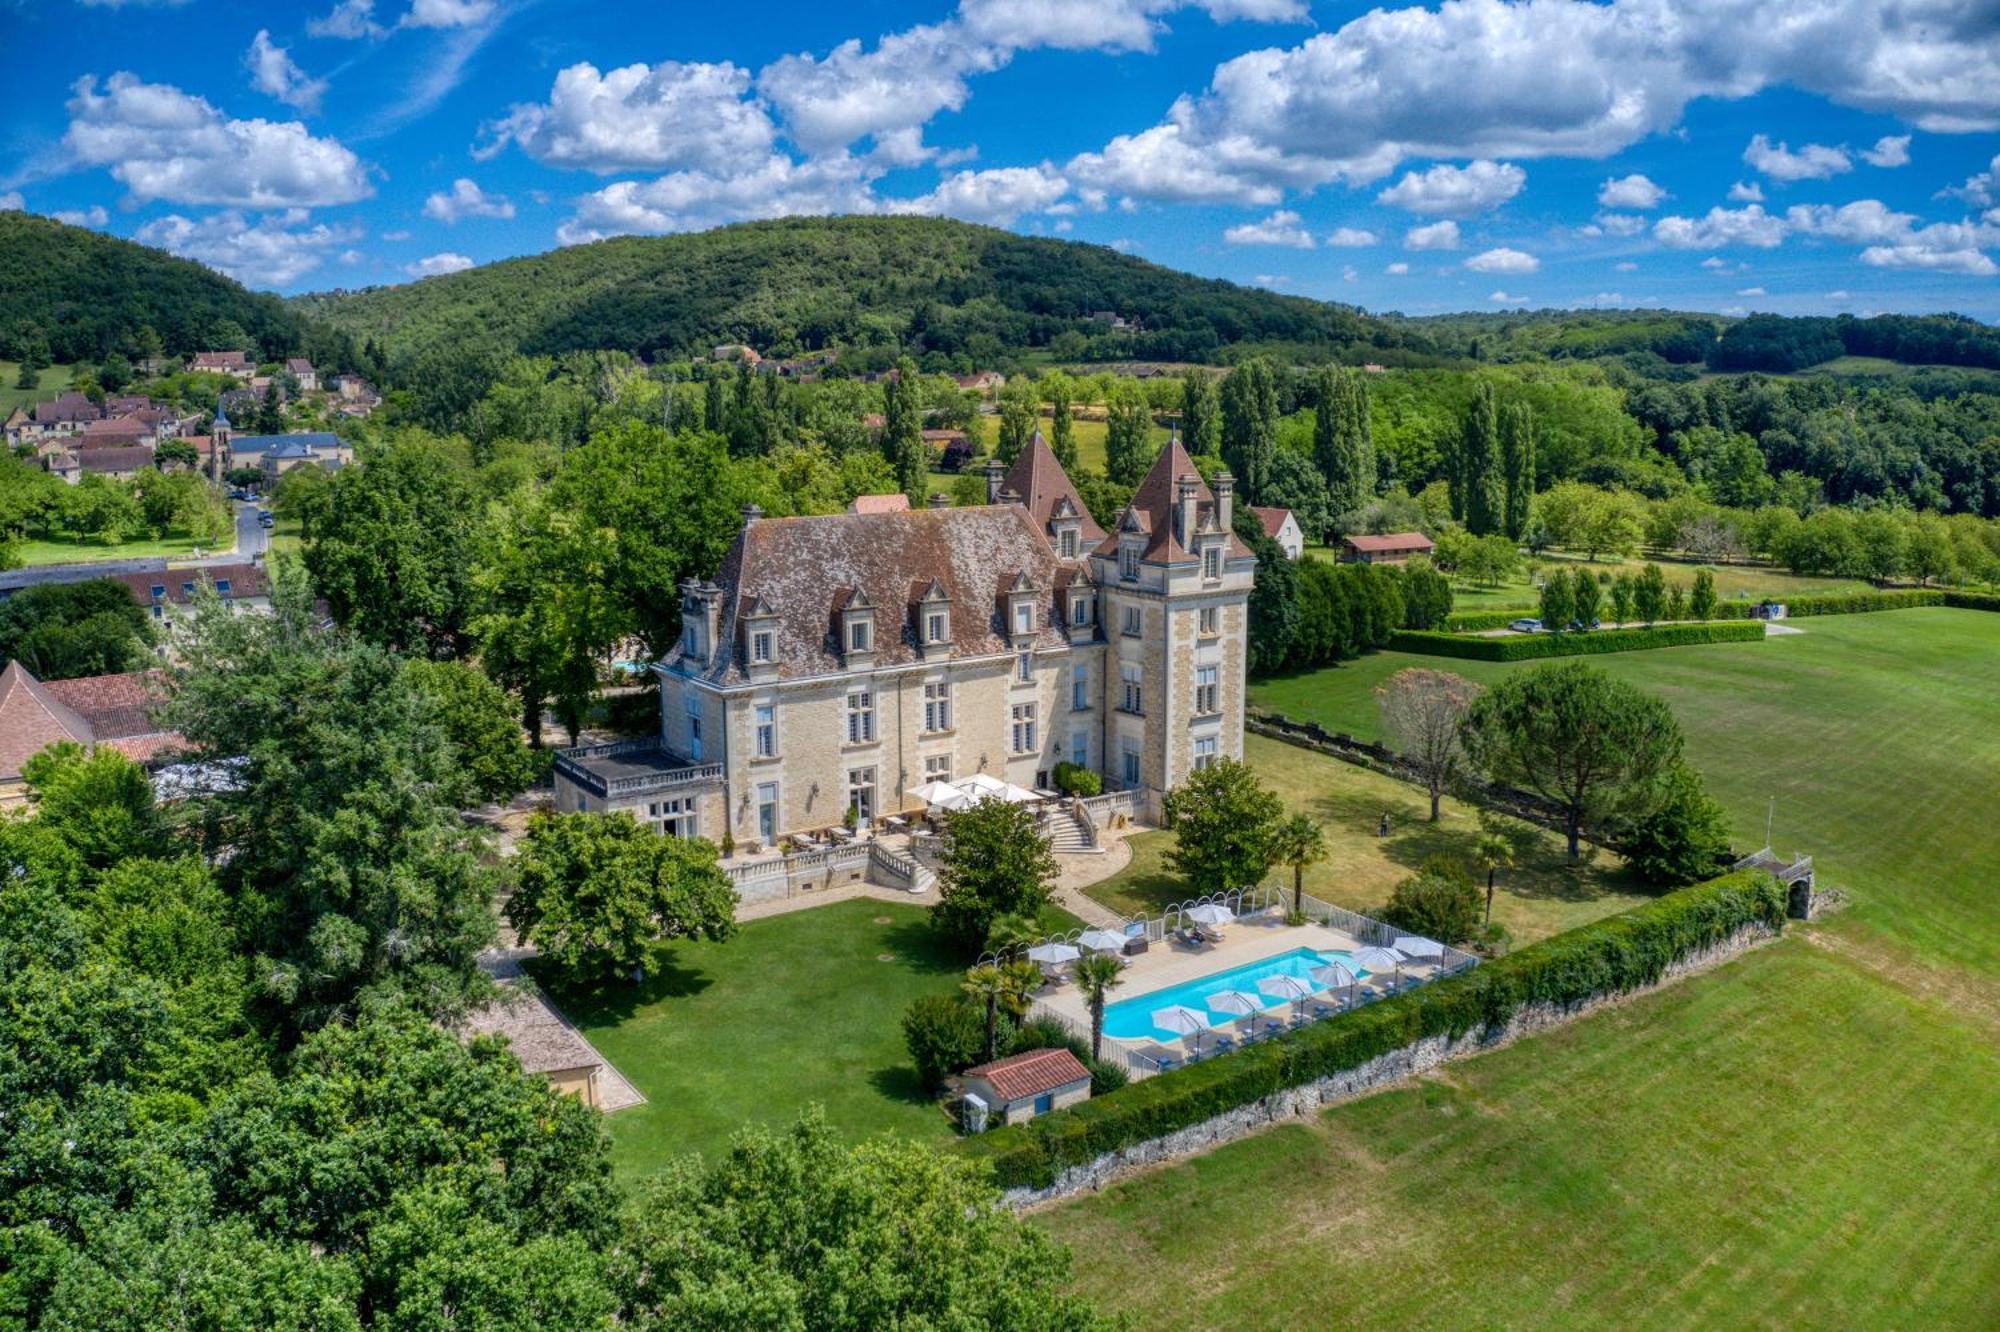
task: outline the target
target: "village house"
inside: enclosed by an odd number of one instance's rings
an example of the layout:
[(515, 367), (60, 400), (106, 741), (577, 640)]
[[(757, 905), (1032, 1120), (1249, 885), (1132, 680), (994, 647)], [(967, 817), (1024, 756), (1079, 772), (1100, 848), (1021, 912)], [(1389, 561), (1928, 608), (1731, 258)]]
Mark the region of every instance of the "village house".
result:
[(1007, 378), (999, 371), (985, 370), (974, 374), (954, 377), (958, 388), (983, 394), (995, 391), (1004, 386)]
[(156, 441), (155, 428), (133, 414), (89, 422), (72, 441), (75, 447), (86, 450), (99, 448), (144, 446), (151, 447)]
[(320, 386), (317, 372), (310, 359), (299, 357), (290, 357), (285, 362), (285, 370), (292, 378), (300, 392), (316, 392)]
[(1303, 532), (1292, 510), (1287, 507), (1254, 507), (1252, 511), (1257, 518), (1266, 537), (1279, 545), (1288, 559), (1297, 560), (1303, 554), (1305, 542)]
[(168, 627), (189, 613), (200, 587), (207, 583), (227, 606), (236, 611), (264, 611), (270, 608), (269, 586), (263, 572), (255, 563), (245, 562), (105, 575), (127, 586), (137, 604), (157, 623)]
[(1223, 473), (1210, 490), (1177, 440), (1166, 446), (1109, 533), (1091, 517), (1039, 431), (1006, 474), (989, 462), (986, 505), (838, 515), (767, 519), (752, 505), (716, 576), (681, 585), (682, 642), (657, 665), (663, 722), (658, 739), (563, 753), (555, 771), (559, 809), (626, 810), (661, 832), (770, 848), (786, 836), (919, 807), (909, 788), (984, 773), (1027, 787), (1049, 789), (1057, 765), (1070, 762), (1100, 774), (1107, 788), (1158, 794), (1181, 784), (1191, 772), (1242, 752), (1247, 614), (1255, 557), (1232, 533), (1233, 480)]
[(1435, 548), (1432, 540), (1418, 531), (1391, 534), (1350, 536), (1343, 540), (1340, 561), (1344, 563), (1401, 564), (1416, 556), (1430, 557)]
[(138, 672), (42, 682), (17, 660), (0, 670), (0, 808), (13, 808), (27, 799), (22, 773), (27, 760), (51, 744), (68, 741), (90, 748), (103, 744), (139, 762), (149, 762), (181, 747), (181, 736), (159, 728), (150, 717), (157, 700), (156, 680), (148, 673)]
[(152, 468), (155, 451), (150, 445), (79, 447), (74, 454), (80, 475), (97, 475), (120, 481), (130, 481), (143, 472)]
[(188, 368), (192, 371), (227, 374), (239, 380), (248, 381), (255, 375), (255, 367), (242, 350), (208, 351), (194, 353)]
[(352, 461), (352, 449), (331, 432), (304, 432), (269, 435), (236, 435), (225, 417), (218, 416), (211, 428), (213, 439), (223, 448), (228, 470), (252, 467), (262, 469), (269, 480), (296, 466), (311, 462), (335, 469)]

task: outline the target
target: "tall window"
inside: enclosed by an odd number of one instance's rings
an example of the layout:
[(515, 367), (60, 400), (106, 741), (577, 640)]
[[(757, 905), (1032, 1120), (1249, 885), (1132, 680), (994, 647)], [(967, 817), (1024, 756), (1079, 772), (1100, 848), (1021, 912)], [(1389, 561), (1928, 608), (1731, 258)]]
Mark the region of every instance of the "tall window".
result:
[(1014, 610), (1014, 629), (1017, 634), (1025, 635), (1033, 633), (1035, 625), (1034, 616), (1035, 609), (1032, 603), (1024, 601), (1016, 604)]
[(1077, 534), (1074, 530), (1066, 529), (1060, 535), (1060, 551), (1062, 558), (1069, 559), (1075, 558), (1077, 553)]
[(1219, 667), (1211, 665), (1197, 667), (1195, 691), (1195, 714), (1200, 715), (1210, 715), (1220, 711), (1219, 698)]
[(942, 643), (946, 638), (946, 615), (941, 612), (932, 612), (927, 616), (926, 625), (926, 641), (933, 644)]
[(1090, 623), (1091, 617), (1092, 601), (1088, 596), (1080, 595), (1073, 595), (1071, 602), (1072, 623), (1076, 626), (1085, 626)]
[(1218, 741), (1216, 737), (1204, 737), (1195, 739), (1193, 746), (1193, 768), (1198, 771), (1208, 769), (1216, 763), (1218, 751)]
[(1221, 574), (1221, 552), (1219, 547), (1211, 545), (1203, 554), (1203, 575), (1205, 579), (1212, 580), (1219, 579)]
[(1015, 754), (1030, 753), (1037, 750), (1037, 734), (1036, 705), (1032, 703), (1014, 704), (1011, 710), (1011, 749)]
[(1130, 739), (1123, 741), (1121, 759), (1122, 782), (1129, 789), (1138, 787), (1141, 783), (1141, 757), (1138, 742)]
[(754, 632), (751, 636), (751, 661), (758, 663), (770, 662), (772, 653), (772, 635), (769, 630)]
[(856, 619), (849, 624), (849, 649), (853, 652), (863, 652), (869, 650), (871, 639), (871, 622), (865, 619)]
[(875, 770), (872, 766), (848, 770), (848, 806), (855, 811), (861, 821), (872, 821), (875, 805)]
[(1085, 663), (1075, 663), (1072, 667), (1072, 709), (1078, 711), (1088, 710), (1089, 706), (1089, 666)]
[(1024, 653), (1017, 656), (1016, 680), (1020, 683), (1028, 683), (1032, 681), (1033, 675), (1033, 660), (1030, 654)]
[(775, 715), (775, 705), (755, 705), (754, 713), (755, 754), (761, 758), (774, 757), (777, 752)]
[(1123, 711), (1135, 714), (1144, 714), (1143, 669), (1138, 663), (1120, 663), (1121, 692), (1120, 706)]
[(1198, 628), (1201, 636), (1211, 637), (1219, 634), (1219, 607), (1201, 607), (1198, 613)]
[(1125, 544), (1120, 548), (1120, 577), (1127, 581), (1136, 581), (1138, 577), (1139, 550), (1135, 544)]
[(1122, 633), (1128, 636), (1141, 636), (1143, 623), (1143, 613), (1141, 607), (1127, 605), (1122, 612)]
[(874, 741), (875, 735), (875, 721), (872, 691), (864, 688), (850, 692), (847, 696), (847, 739), (849, 743), (861, 743)]
[(1079, 767), (1089, 767), (1089, 731), (1085, 728), (1079, 727), (1072, 730), (1070, 738), (1070, 762)]
[(757, 814), (759, 839), (768, 845), (776, 842), (778, 831), (778, 785), (774, 783), (762, 783), (757, 788), (758, 810)]
[(688, 737), (688, 758), (698, 762), (702, 759), (703, 737), (703, 720), (698, 699), (691, 693), (684, 698), (684, 707)]
[(948, 682), (936, 682), (923, 685), (924, 714), (924, 731), (933, 733), (951, 730), (951, 690)]

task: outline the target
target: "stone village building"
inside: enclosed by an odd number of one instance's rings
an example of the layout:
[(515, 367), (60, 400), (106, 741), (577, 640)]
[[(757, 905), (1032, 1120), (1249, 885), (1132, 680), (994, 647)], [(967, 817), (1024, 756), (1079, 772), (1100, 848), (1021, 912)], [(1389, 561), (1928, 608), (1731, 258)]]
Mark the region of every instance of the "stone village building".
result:
[(767, 849), (789, 834), (840, 825), (851, 807), (863, 821), (916, 806), (910, 787), (982, 773), (1045, 790), (1058, 763), (1074, 762), (1102, 774), (1105, 788), (1158, 795), (1218, 758), (1242, 756), (1248, 610), (1256, 557), (1233, 533), (1233, 479), (1219, 475), (1211, 492), (1177, 440), (1166, 446), (1109, 533), (1094, 521), (1039, 431), (1004, 476), (989, 462), (987, 505), (824, 516), (767, 519), (752, 507), (714, 579), (682, 584), (683, 641), (657, 666), (663, 723), (660, 738), (566, 751), (555, 768), (559, 809), (628, 810), (660, 831)]

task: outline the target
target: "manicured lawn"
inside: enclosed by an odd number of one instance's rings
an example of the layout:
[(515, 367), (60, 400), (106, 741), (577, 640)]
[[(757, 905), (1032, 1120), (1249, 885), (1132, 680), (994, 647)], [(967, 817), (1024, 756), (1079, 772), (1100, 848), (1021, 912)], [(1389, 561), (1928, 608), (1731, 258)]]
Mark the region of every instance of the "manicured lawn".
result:
[[(1766, 641), (1613, 655), (1595, 663), (1668, 698), (1687, 731), (1690, 755), (1730, 811), (1739, 846), (1761, 845), (1769, 808), (1779, 849), (1812, 852), (1823, 878), (1851, 894), (1851, 908), (1716, 971), (1297, 1125), (1275, 1130), (1046, 1213), (1042, 1224), (1077, 1248), (1079, 1282), (1108, 1305), (1135, 1310), (1142, 1325), (1635, 1326), (1990, 1326), (2000, 1274), (2000, 1065), (2000, 839), (1993, 835), (2000, 781), (2000, 615), (1927, 609), (1801, 620), (1803, 634)], [(1485, 680), (1517, 667), (1386, 655), (1257, 689), (1258, 702), (1364, 736), (1376, 733), (1371, 686), (1403, 664), (1442, 665)]]
[[(1447, 799), (1439, 824), (1428, 823), (1428, 800), (1418, 788), (1363, 768), (1274, 740), (1247, 735), (1244, 756), (1291, 810), (1310, 813), (1322, 823), (1328, 858), (1305, 870), (1306, 892), (1350, 909), (1373, 913), (1386, 902), (1394, 886), (1434, 854), (1453, 855), (1469, 866), (1481, 830), (1474, 809)], [(1591, 850), (1581, 865), (1569, 866), (1557, 836), (1509, 819), (1522, 864), (1499, 875), (1493, 915), (1519, 945), (1631, 906), (1649, 895), (1612, 853)], [(1117, 875), (1084, 891), (1128, 916), (1157, 914), (1165, 905), (1194, 896), (1196, 891), (1169, 870), (1164, 860), (1175, 839), (1172, 832), (1147, 832), (1132, 837), (1133, 861)], [(1290, 885), (1291, 869), (1279, 866), (1267, 880)], [(1391, 816), (1391, 836), (1375, 835), (1383, 812)]]
[(144, 538), (114, 544), (97, 541), (76, 541), (37, 539), (23, 541), (20, 547), (23, 565), (30, 566), (104, 560), (118, 560), (157, 557), (176, 558), (189, 557), (199, 552), (203, 554), (219, 553), (233, 545), (233, 533), (221, 543), (198, 547), (191, 539), (184, 536), (171, 536), (160, 539)]
[(2000, 1191), (2000, 1050), (1995, 1031), (1900, 990), (1838, 952), (1802, 938), (1786, 940), (1719, 971), (1295, 1125), (1277, 1128), (1042, 1214), (1040, 1223), (1074, 1248), (1080, 1285), (1106, 1307), (1131, 1311), (1138, 1327), (1991, 1327), (2000, 1251), (1991, 1241)]
[(30, 406), (37, 401), (53, 397), (70, 386), (73, 366), (53, 366), (42, 369), (38, 375), (38, 387), (34, 389), (19, 389), (15, 387), (20, 368), (18, 362), (0, 361), (0, 417), (7, 415), (17, 406)]
[(825, 1106), (830, 1123), (854, 1138), (887, 1130), (918, 1137), (949, 1137), (950, 1123), (918, 1090), (904, 1047), (899, 1020), (913, 998), (957, 986), (962, 964), (938, 943), (919, 907), (863, 899), (752, 921), (725, 943), (683, 942), (664, 947), (643, 991), (587, 995), (552, 990), (562, 1009), (650, 1102), (607, 1117), (617, 1168), (628, 1177), (654, 1172), (674, 1156), (697, 1150), (711, 1156), (726, 1148), (731, 1133), (747, 1122), (786, 1124), (811, 1101)]

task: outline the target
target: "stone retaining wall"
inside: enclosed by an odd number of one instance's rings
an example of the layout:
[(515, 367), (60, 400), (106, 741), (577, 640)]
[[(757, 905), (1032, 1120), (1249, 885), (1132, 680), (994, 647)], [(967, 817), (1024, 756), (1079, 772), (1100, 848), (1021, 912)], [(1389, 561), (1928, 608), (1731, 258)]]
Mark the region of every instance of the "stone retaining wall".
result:
[(1016, 1209), (1032, 1208), (1104, 1186), (1150, 1166), (1202, 1152), (1285, 1120), (1306, 1118), (1330, 1106), (1374, 1092), (1452, 1060), (1490, 1051), (1515, 1039), (1551, 1029), (1634, 994), (1646, 993), (1732, 958), (1777, 935), (1769, 926), (1745, 925), (1722, 942), (1672, 963), (1658, 982), (1642, 990), (1601, 993), (1567, 1007), (1546, 1003), (1525, 1006), (1497, 1029), (1475, 1028), (1457, 1037), (1427, 1037), (1354, 1068), (1274, 1094), (1160, 1138), (1127, 1147), (1063, 1171), (1052, 1186), (1040, 1189), (1017, 1188), (1006, 1191), (1002, 1201)]

